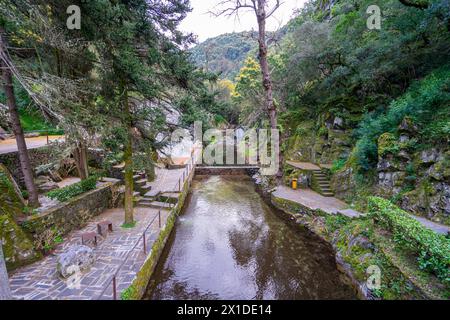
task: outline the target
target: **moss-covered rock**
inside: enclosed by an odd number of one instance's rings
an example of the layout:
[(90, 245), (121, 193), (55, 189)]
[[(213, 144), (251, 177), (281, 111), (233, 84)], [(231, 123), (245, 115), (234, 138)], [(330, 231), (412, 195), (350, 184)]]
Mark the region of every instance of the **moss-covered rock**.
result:
[(23, 199), (20, 190), (9, 172), (5, 166), (0, 163), (0, 241), (3, 245), (5, 260), (8, 270), (12, 270), (16, 268), (32, 262), (40, 258), (40, 254), (35, 249), (32, 242), (27, 234), (16, 222), (17, 219), (23, 218), (23, 213), (26, 207)]
[(0, 239), (3, 244), (3, 247), (6, 265), (8, 270), (12, 270), (16, 268), (33, 262), (39, 259), (41, 256), (34, 248), (33, 244), (26, 233), (16, 223), (10, 215), (0, 215)]
[(394, 134), (390, 133), (384, 133), (379, 137), (378, 142), (378, 153), (379, 157), (383, 157), (385, 155), (389, 153), (392, 154), (397, 154), (400, 149), (400, 147), (397, 139)]
[(25, 207), (25, 202), (17, 185), (6, 167), (2, 164), (0, 164), (0, 215), (9, 215), (14, 218), (18, 218), (22, 215)]

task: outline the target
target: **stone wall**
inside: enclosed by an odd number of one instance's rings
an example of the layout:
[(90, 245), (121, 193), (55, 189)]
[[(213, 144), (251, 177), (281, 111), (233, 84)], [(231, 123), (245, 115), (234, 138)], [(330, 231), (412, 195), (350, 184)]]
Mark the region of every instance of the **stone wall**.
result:
[(117, 200), (119, 193), (119, 182), (109, 182), (93, 190), (83, 194), (44, 212), (27, 218), (22, 225), (25, 228), (33, 235), (36, 240), (40, 234), (47, 230), (56, 230), (60, 236), (65, 235), (72, 231), (82, 228), (94, 217), (100, 214), (106, 209), (116, 206), (120, 200)]
[[(17, 152), (9, 152), (11, 153), (0, 154), (0, 163), (4, 164), (8, 169), (11, 173), (13, 177), (20, 187), (25, 188), (22, 171), (20, 165), (19, 157)], [(42, 165), (49, 163), (51, 160), (51, 156), (52, 152), (50, 148), (46, 146), (46, 147), (37, 148), (28, 150), (32, 169)]]

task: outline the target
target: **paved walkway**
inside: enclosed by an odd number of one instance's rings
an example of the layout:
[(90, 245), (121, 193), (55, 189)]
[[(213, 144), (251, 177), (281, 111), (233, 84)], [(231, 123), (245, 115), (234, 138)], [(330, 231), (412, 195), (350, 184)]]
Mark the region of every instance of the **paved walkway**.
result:
[(145, 195), (152, 197), (156, 196), (161, 193), (177, 191), (179, 190), (179, 181), (183, 176), (184, 171), (186, 178), (187, 172), (187, 168), (179, 169), (163, 169), (156, 167), (155, 169), (156, 177), (154, 181), (148, 183), (148, 185), (151, 185), (151, 190)]
[[(275, 197), (292, 201), (312, 209), (313, 210), (319, 209), (329, 214), (341, 214), (351, 218), (355, 218), (361, 216), (361, 213), (351, 209), (349, 207), (345, 202), (333, 197), (325, 197), (310, 189), (302, 189), (294, 190), (286, 186), (280, 186), (272, 193)], [(433, 222), (425, 218), (410, 214), (410, 216), (420, 222), (423, 226), (443, 235), (450, 234), (450, 227)]]
[[(124, 217), (124, 209), (114, 209), (108, 210), (98, 216), (83, 229), (73, 232), (64, 238), (64, 243), (58, 246), (53, 255), (47, 256), (42, 260), (13, 272), (10, 276), (10, 285), (12, 293), (14, 299), (37, 300), (93, 300), (98, 299), (103, 290), (108, 286), (102, 299), (112, 299), (112, 284), (107, 285), (113, 275), (129, 253), (129, 258), (119, 273), (117, 279), (117, 287), (118, 293), (130, 286), (136, 274), (146, 259), (141, 242), (130, 254), (134, 245), (142, 239), (142, 233), (152, 220), (156, 219), (147, 233), (147, 254), (159, 232), (159, 227), (157, 215), (159, 210), (148, 208), (135, 208), (135, 217), (137, 224), (134, 228), (126, 229), (121, 227)], [(108, 234), (105, 239), (101, 239), (97, 247), (93, 247), (96, 258), (95, 262), (89, 271), (81, 275), (81, 282), (78, 288), (71, 289), (69, 285), (70, 281), (62, 279), (56, 271), (57, 255), (63, 252), (70, 245), (81, 244), (80, 235), (84, 232), (96, 232), (96, 223), (106, 219), (113, 222), (113, 232)], [(168, 211), (162, 211), (161, 219), (164, 226), (168, 215)]]
[(298, 169), (309, 171), (320, 170), (322, 169), (318, 166), (312, 163), (305, 162), (287, 161), (286, 162), (286, 163)]
[(309, 189), (300, 189), (294, 190), (286, 186), (278, 186), (275, 192), (273, 192), (273, 196), (283, 199), (289, 200), (295, 202), (312, 209), (315, 210), (319, 209), (329, 214), (337, 214), (340, 210), (344, 210), (349, 207), (345, 202), (333, 197), (325, 197), (314, 191)]
[[(5, 139), (7, 140), (0, 141), (0, 154), (15, 152), (19, 149), (17, 147), (16, 140), (14, 139)], [(47, 145), (47, 137), (45, 136), (38, 136), (40, 137), (28, 138), (25, 139), (27, 146), (28, 149), (33, 149), (42, 147)], [(62, 136), (49, 136), (49, 140), (50, 142), (57, 141), (64, 141), (64, 137)]]
[(450, 227), (448, 226), (439, 224), (429, 220), (423, 217), (419, 217), (411, 214), (410, 216), (418, 221), (423, 225), (428, 228), (433, 230), (438, 233), (444, 234), (445, 235), (450, 234)]

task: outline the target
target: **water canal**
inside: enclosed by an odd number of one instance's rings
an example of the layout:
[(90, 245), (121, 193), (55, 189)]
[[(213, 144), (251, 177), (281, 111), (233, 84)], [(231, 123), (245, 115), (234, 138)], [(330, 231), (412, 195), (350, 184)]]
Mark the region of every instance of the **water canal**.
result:
[(304, 231), (295, 229), (277, 216), (273, 209), (269, 207), (255, 190), (253, 182), (246, 176), (213, 176), (201, 178), (197, 178), (193, 181), (192, 192), (171, 236), (148, 287), (146, 299), (335, 299), (355, 299), (355, 292), (343, 282), (342, 276), (337, 269), (331, 249), (317, 238)]

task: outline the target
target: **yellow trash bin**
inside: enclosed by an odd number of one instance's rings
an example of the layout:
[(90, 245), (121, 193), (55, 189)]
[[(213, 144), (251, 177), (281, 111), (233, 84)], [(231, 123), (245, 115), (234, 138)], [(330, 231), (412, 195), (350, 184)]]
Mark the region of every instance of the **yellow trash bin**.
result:
[(291, 183), (292, 189), (297, 190), (298, 186), (298, 179), (294, 179), (296, 178), (292, 179), (292, 185)]

